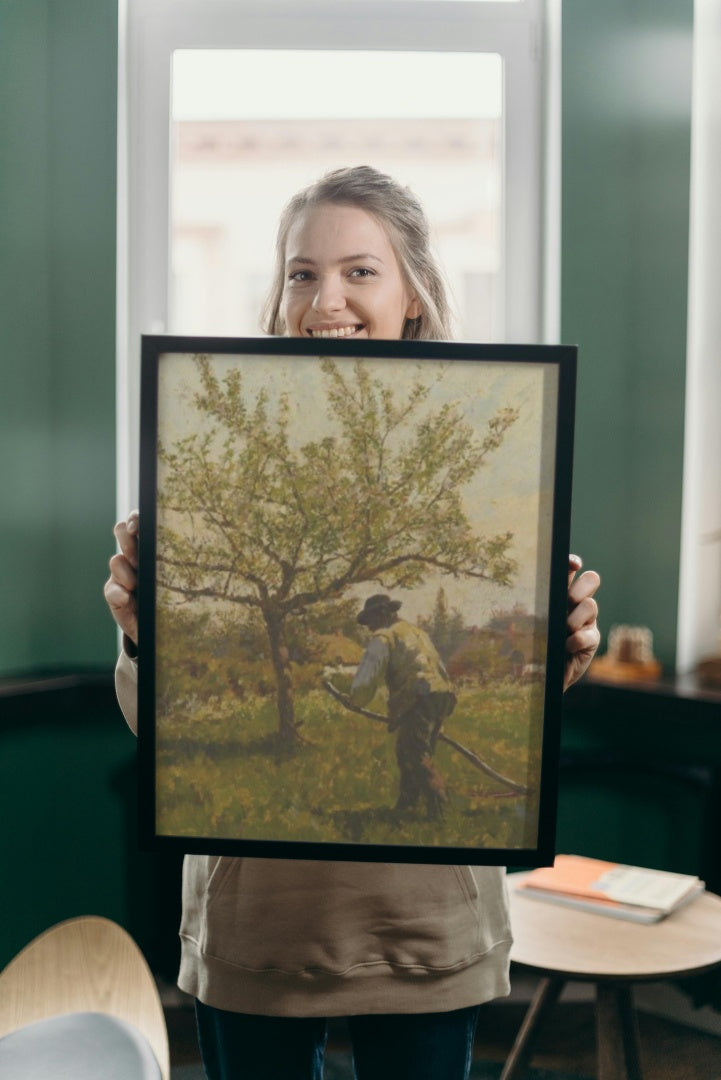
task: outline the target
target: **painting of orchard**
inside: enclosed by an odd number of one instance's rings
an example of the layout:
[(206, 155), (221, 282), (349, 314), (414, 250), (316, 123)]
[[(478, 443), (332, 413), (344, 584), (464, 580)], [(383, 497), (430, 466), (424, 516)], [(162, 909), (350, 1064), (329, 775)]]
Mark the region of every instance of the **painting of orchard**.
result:
[[(519, 572), (517, 529), (483, 529), (483, 476), (503, 450), (513, 462), (513, 433), (523, 426), (523, 406), (497, 386), (481, 426), (475, 413), (484, 394), (458, 395), (458, 369), (442, 364), (390, 370), (388, 361), (313, 360), (282, 367), (275, 357), (167, 357), (159, 418), (156, 631), (156, 730), (157, 830), (161, 835), (317, 842), (524, 848), (536, 844), (547, 616), (513, 598)], [(388, 592), (402, 604), (401, 616), (426, 630), (446, 666), (458, 700), (433, 756), (448, 795), (441, 820), (429, 820), (422, 809), (397, 813), (398, 766), (382, 687), (366, 710), (349, 712), (325, 685), (346, 693), (370, 636), (356, 619), (366, 596)]]

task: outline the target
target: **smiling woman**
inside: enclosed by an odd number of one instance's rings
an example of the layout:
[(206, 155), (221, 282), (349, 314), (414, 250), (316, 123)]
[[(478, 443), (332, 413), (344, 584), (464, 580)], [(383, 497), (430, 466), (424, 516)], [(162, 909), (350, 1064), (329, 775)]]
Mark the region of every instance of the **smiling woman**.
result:
[(452, 336), (448, 305), (440, 272), (431, 254), (429, 231), (423, 208), (412, 192), (384, 174), (366, 166), (334, 170), (292, 198), (281, 217), (276, 246), (275, 278), (266, 308), (264, 327), (268, 333), (295, 336), (430, 339), (447, 339)]
[[(171, 598), (228, 601), (255, 618), (263, 637), (249, 649), (251, 665), (269, 659), (278, 731), (254, 729), (253, 745), (273, 745), (273, 760), (260, 774), (278, 777), (278, 794), (251, 825), (243, 802), (241, 828), (251, 830), (247, 857), (188, 855), (184, 864), (181, 987), (195, 998), (200, 1042), (208, 1076), (321, 1076), (327, 1015), (347, 1015), (353, 1027), (354, 1062), (359, 1080), (448, 1080), (468, 1076), (479, 1005), (507, 992), (510, 938), (504, 880), (494, 859), (511, 857), (505, 820), (498, 840), (474, 828), (473, 845), (489, 843), (479, 867), (418, 866), (418, 844), (412, 845), (409, 863), (343, 861), (386, 854), (360, 838), (368, 807), (332, 807), (345, 837), (329, 864), (306, 845), (297, 860), (265, 856), (265, 827), (291, 827), (307, 809), (306, 843), (315, 843), (317, 784), (308, 807), (293, 802), (298, 784), (273, 770), (312, 744), (299, 732), (301, 687), (294, 675), (290, 619), (339, 599), (355, 585), (409, 590), (422, 582), (424, 569), (501, 586), (516, 572), (509, 529), (494, 537), (473, 533), (460, 491), (503, 443), (518, 414), (509, 399), (478, 440), (452, 402), (421, 412), (433, 389), (415, 378), (398, 399), (389, 385), (388, 348), (404, 346), (415, 363), (420, 343), (362, 340), (363, 360), (342, 372), (326, 352), (340, 349), (339, 364), (347, 364), (348, 341), (322, 342), (331, 435), (317, 439), (321, 401), (302, 420), (312, 427), (294, 455), (290, 429), (292, 393), (284, 387), (274, 419), (267, 385), (254, 402), (245, 400), (238, 368), (221, 377), (198, 339), (201, 392), (190, 395), (203, 429), (171, 445), (165, 437), (145, 439), (144, 447), (166, 446), (144, 467), (141, 515), (150, 525), (139, 535), (137, 515), (115, 527), (122, 554), (112, 557), (105, 595), (120, 627), (152, 647), (162, 622), (137, 618), (137, 596), (153, 598), (157, 582)], [(291, 200), (281, 222), (272, 331), (290, 336), (244, 343), (254, 352), (285, 354), (293, 337), (297, 359), (318, 354), (315, 334), (433, 337), (444, 289), (430, 253), (424, 211), (411, 191), (372, 167), (336, 169)], [(424, 770), (423, 798), (433, 825), (442, 830), (445, 780), (425, 759), (456, 696), (430, 652), (420, 659), (417, 633), (406, 622), (395, 629), (384, 675), (400, 773), (408, 780), (392, 813), (415, 813), (415, 784)], [(558, 633), (550, 665), (558, 690), (582, 675), (597, 648), (595, 573), (576, 578), (581, 560), (567, 559), (565, 535), (554, 574)], [(156, 720), (158, 667), (146, 646), (122, 652), (117, 685), (128, 722), (136, 726), (139, 685), (142, 716)], [(235, 769), (222, 803), (210, 811), (210, 831), (222, 844), (231, 839), (226, 807), (254, 785)], [(234, 686), (262, 713), (266, 682), (249, 684), (235, 674)], [(202, 808), (218, 784), (202, 770), (193, 789)], [(341, 755), (354, 774), (369, 757), (375, 780), (377, 757), (360, 752)], [(144, 398), (143, 416), (153, 424), (163, 412), (154, 390)], [(451, 344), (425, 343), (444, 366)], [(178, 805), (175, 763), (170, 762), (172, 813)], [(247, 715), (239, 721), (233, 699), (234, 731), (248, 733)], [(543, 831), (533, 809), (525, 816), (535, 836)], [(570, 477), (567, 473), (556, 504), (567, 505)], [(468, 370), (454, 366), (468, 401)], [(227, 643), (234, 650), (239, 628), (237, 612)], [(324, 713), (316, 684), (313, 718)], [(303, 1047), (291, 1047), (291, 1032), (303, 1035)], [(145, 339), (165, 352), (168, 338)], [(464, 359), (478, 358), (476, 345), (465, 347)], [(189, 836), (165, 835), (187, 849)], [(368, 363), (370, 350), (379, 363), (378, 378)], [(427, 845), (431, 860), (439, 857), (438, 842)], [(199, 719), (193, 703), (180, 713)], [(400, 664), (414, 650), (418, 665)], [(196, 804), (181, 791), (180, 804)], [(539, 458), (559, 462), (555, 451)]]

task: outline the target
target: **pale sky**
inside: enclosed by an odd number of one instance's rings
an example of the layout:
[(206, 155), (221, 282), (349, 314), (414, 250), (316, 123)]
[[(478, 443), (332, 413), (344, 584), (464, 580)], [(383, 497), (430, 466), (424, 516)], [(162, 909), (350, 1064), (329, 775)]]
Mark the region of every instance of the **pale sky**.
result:
[(176, 50), (173, 59), (173, 120), (203, 120), (280, 119), (459, 118), (500, 117), (502, 113), (502, 61), (497, 54), (461, 53), (280, 50)]

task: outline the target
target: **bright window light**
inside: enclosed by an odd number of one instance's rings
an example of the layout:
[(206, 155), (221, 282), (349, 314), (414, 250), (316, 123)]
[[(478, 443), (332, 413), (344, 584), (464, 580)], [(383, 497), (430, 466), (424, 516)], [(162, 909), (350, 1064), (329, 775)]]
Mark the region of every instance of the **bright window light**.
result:
[(491, 53), (427, 53), (363, 51), (178, 50), (174, 53), (172, 107), (174, 121), (205, 120), (299, 118), (392, 118), (500, 117), (502, 113), (501, 57)]

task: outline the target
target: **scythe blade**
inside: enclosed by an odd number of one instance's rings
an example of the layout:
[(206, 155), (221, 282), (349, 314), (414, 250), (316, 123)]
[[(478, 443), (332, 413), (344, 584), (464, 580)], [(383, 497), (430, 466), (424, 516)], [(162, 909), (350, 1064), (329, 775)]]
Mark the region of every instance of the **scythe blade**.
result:
[[(441, 731), (437, 738), (454, 749), (478, 769), (490, 777), (508, 788), (515, 793), (525, 795), (530, 794), (531, 789), (504, 776), (496, 771), (472, 751)], [(349, 698), (335, 687), (330, 681), (324, 681), (323, 685), (329, 694), (348, 710), (389, 726), (389, 717), (370, 711), (351, 702)]]

